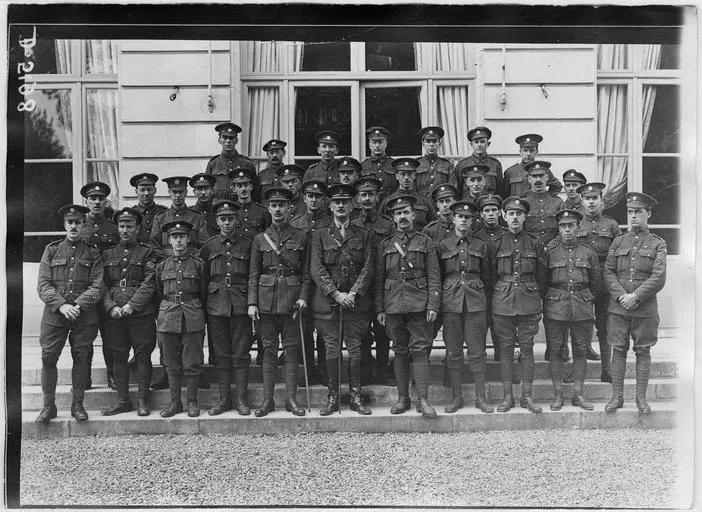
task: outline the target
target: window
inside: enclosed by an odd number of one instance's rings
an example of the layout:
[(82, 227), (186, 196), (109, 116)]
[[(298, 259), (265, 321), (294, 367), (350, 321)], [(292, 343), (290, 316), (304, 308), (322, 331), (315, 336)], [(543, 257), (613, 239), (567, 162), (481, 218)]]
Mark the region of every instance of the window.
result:
[(113, 208), (118, 208), (118, 172), (119, 158), (117, 112), (117, 46), (115, 42), (104, 40), (46, 40), (38, 33), (37, 43), (33, 49), (34, 73), (27, 80), (38, 84), (31, 96), (37, 103), (36, 110), (25, 113), (25, 223), (24, 262), (39, 262), (45, 244), (63, 235), (62, 223), (56, 212), (63, 205), (74, 202), (81, 203), (80, 188), (86, 182), (98, 180), (108, 183), (113, 191), (109, 199)]
[(365, 59), (367, 71), (414, 71), (417, 69), (414, 44), (410, 43), (382, 42), (384, 43), (365, 43)]
[(680, 155), (679, 73), (680, 45), (652, 45), (598, 45), (598, 137), (597, 152), (598, 172), (603, 182), (607, 184), (606, 203), (609, 207), (606, 213), (623, 225), (627, 224), (624, 194), (629, 190), (639, 190), (654, 197), (660, 204), (652, 213), (649, 224), (650, 230), (666, 240), (670, 254), (680, 254), (680, 171), (679, 167)]

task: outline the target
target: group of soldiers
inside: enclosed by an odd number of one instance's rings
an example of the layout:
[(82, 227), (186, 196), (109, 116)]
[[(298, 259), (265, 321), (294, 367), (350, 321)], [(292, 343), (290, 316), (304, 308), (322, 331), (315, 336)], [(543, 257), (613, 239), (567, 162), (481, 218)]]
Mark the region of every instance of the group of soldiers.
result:
[[(398, 400), (390, 410), (394, 415), (410, 410), (410, 369), (412, 365), (418, 412), (428, 419), (438, 416), (428, 399), (429, 358), (434, 338), (442, 327), (446, 349), (445, 380), (453, 394), (444, 411), (451, 414), (465, 405), (462, 393), (464, 346), (475, 390), (475, 406), (487, 414), (494, 411), (485, 394), (486, 338), (490, 329), (505, 393), (496, 410), (506, 412), (516, 405), (513, 392), (515, 347), (519, 348), (521, 387), (520, 406), (538, 414), (543, 408), (533, 399), (534, 341), (542, 316), (554, 393), (551, 411), (563, 407), (564, 363), (570, 338), (573, 358), (573, 406), (593, 410), (584, 390), (587, 358), (602, 359), (601, 381), (612, 382), (613, 396), (604, 408), (611, 413), (622, 407), (626, 356), (632, 339), (636, 360), (636, 404), (641, 413), (651, 412), (646, 400), (651, 348), (657, 341), (658, 320), (656, 295), (666, 281), (666, 243), (647, 229), (655, 199), (641, 192), (626, 193), (628, 231), (622, 235), (616, 222), (603, 214), (605, 184), (590, 182), (574, 168), (563, 173), (566, 202), (557, 197), (563, 186), (550, 170), (551, 163), (537, 159), (541, 136), (532, 133), (516, 137), (522, 159), (503, 173), (500, 162), (486, 153), (493, 133), (483, 126), (467, 132), (474, 154), (454, 165), (437, 154), (444, 131), (433, 125), (418, 132), (424, 154), (419, 158), (391, 158), (386, 152), (391, 132), (377, 125), (366, 131), (371, 156), (361, 162), (351, 157), (337, 158), (340, 136), (327, 130), (315, 135), (320, 161), (306, 169), (284, 162), (286, 142), (272, 139), (263, 146), (269, 164), (257, 174), (253, 161), (235, 150), (241, 128), (232, 122), (215, 126), (223, 152), (210, 160), (204, 173), (164, 178), (171, 201), (169, 208), (154, 203), (157, 175), (143, 172), (131, 178), (139, 204), (107, 214), (108, 184), (93, 181), (80, 190), (87, 206), (72, 204), (60, 209), (67, 237), (47, 245), (40, 264), (38, 293), (46, 305), (41, 326), (43, 408), (36, 421), (44, 424), (56, 416), (57, 361), (68, 337), (73, 359), (71, 415), (80, 422), (89, 419), (83, 405), (85, 390), (91, 386), (92, 343), (100, 330), (109, 385), (117, 391), (117, 401), (101, 413), (111, 415), (134, 410), (129, 394), (129, 353), (133, 349), (138, 383), (137, 410), (140, 416), (150, 415), (149, 388), (170, 388), (171, 401), (159, 414), (166, 418), (185, 411), (192, 417), (199, 416), (198, 389), (210, 385), (201, 379), (206, 330), (211, 364), (216, 368), (220, 400), (207, 412), (213, 416), (235, 408), (241, 416), (252, 413), (247, 394), (251, 349), (256, 342), (263, 376), (263, 401), (254, 412), (260, 418), (273, 411), (276, 368), (282, 363), (287, 398), (284, 409), (299, 417), (306, 413), (297, 398), (299, 362), (305, 366), (305, 384), (326, 383), (329, 397), (319, 413), (326, 416), (340, 410), (342, 347), (346, 346), (351, 409), (365, 416), (373, 412), (361, 397), (361, 386), (371, 382), (397, 386)], [(151, 354), (159, 346), (165, 377), (152, 382)], [(600, 355), (590, 348), (594, 326), (599, 339)], [(195, 191), (196, 205), (186, 206), (188, 185)], [(185, 407), (180, 393), (186, 384)]]

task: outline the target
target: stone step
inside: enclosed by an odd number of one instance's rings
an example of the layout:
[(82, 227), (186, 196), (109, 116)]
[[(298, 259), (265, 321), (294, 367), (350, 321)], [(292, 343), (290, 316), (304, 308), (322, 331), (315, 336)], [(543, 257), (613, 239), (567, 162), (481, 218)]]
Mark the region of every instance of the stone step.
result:
[(59, 416), (47, 425), (33, 423), (37, 412), (24, 412), (22, 420), (22, 437), (32, 439), (89, 436), (109, 436), (151, 434), (266, 434), (312, 432), (359, 432), (376, 433), (399, 432), (471, 432), (500, 430), (583, 429), (675, 428), (677, 414), (674, 402), (658, 402), (653, 404), (651, 414), (641, 416), (631, 402), (615, 413), (605, 413), (600, 403), (594, 411), (583, 411), (569, 405), (558, 412), (550, 412), (547, 406), (542, 414), (534, 414), (518, 407), (506, 413), (485, 414), (472, 407), (466, 407), (453, 414), (445, 414), (442, 408), (437, 409), (439, 417), (432, 420), (424, 418), (413, 410), (400, 415), (391, 415), (389, 406), (374, 407), (372, 416), (363, 416), (344, 408), (341, 413), (322, 418), (315, 409), (304, 417), (296, 417), (283, 410), (281, 402), (275, 411), (263, 418), (255, 418), (253, 414), (243, 417), (232, 411), (213, 418), (204, 412), (197, 418), (190, 418), (183, 413), (168, 419), (161, 418), (156, 410), (146, 417), (140, 417), (134, 412), (108, 417), (101, 416), (97, 410), (88, 410), (90, 420), (78, 423), (71, 418), (68, 409), (59, 409)]
[[(363, 388), (364, 401), (374, 406), (390, 406), (397, 401), (397, 387), (372, 385)], [(650, 379), (647, 394), (649, 401), (670, 400), (678, 397), (677, 382), (672, 379)], [(106, 387), (98, 386), (86, 392), (84, 402), (85, 408), (101, 410), (118, 400), (116, 392)], [(22, 386), (22, 409), (28, 411), (39, 411), (43, 406), (41, 386)], [(585, 381), (585, 395), (592, 401), (605, 402), (611, 397), (612, 391), (611, 384), (594, 381)], [(547, 405), (552, 399), (553, 391), (551, 382), (546, 380), (535, 380), (533, 387), (533, 395), (536, 400)], [(450, 388), (437, 384), (430, 384), (429, 389), (429, 399), (432, 404), (442, 405), (449, 402), (451, 398)], [(218, 386), (214, 385), (208, 390), (199, 390), (199, 404), (204, 409), (213, 406), (219, 398)], [(317, 409), (326, 403), (327, 388), (320, 385), (310, 386), (310, 406)], [(69, 385), (59, 385), (56, 391), (56, 406), (64, 410), (70, 406), (72, 399)], [(170, 394), (168, 390), (151, 391), (150, 402), (154, 409), (164, 408), (170, 400)], [(492, 402), (498, 402), (503, 396), (503, 384), (496, 382), (488, 382), (486, 386), (486, 396)], [(248, 389), (249, 403), (254, 406), (260, 404), (263, 398), (263, 386), (259, 383), (251, 383)], [(286, 396), (285, 385), (280, 383), (275, 386), (275, 402), (282, 406)], [(625, 384), (624, 391), (625, 399), (630, 400), (635, 396), (635, 382), (629, 379)], [(468, 404), (474, 400), (474, 384), (463, 384), (463, 395)], [(573, 384), (563, 384), (564, 398), (568, 401), (572, 394)], [(298, 402), (306, 404), (306, 388), (300, 387), (297, 393)], [(342, 385), (342, 401), (348, 401), (348, 385)], [(130, 391), (131, 400), (136, 404), (136, 386), (131, 386)], [(521, 396), (521, 385), (514, 385), (513, 392), (516, 397)], [(411, 395), (416, 397), (416, 392), (412, 388)], [(185, 401), (185, 388), (181, 394)]]
[[(677, 366), (674, 362), (664, 361), (652, 361), (650, 378), (675, 378), (677, 374)], [(38, 361), (37, 367), (33, 368), (23, 365), (22, 376), (22, 386), (41, 385), (41, 374), (40, 361)], [(101, 355), (95, 357), (93, 365), (92, 380), (95, 385), (106, 385), (107, 381), (106, 373)], [(443, 382), (443, 370), (441, 360), (432, 356), (430, 363), (430, 380)], [(535, 379), (550, 379), (549, 363), (543, 360), (535, 362)], [(500, 364), (490, 359), (487, 363), (487, 380), (500, 381)], [(601, 372), (601, 365), (599, 361), (588, 361), (586, 378), (599, 380)], [(71, 384), (71, 367), (59, 367), (58, 372), (58, 384)], [(250, 382), (262, 382), (262, 374), (260, 366), (252, 364), (250, 368)], [(210, 366), (203, 366), (205, 376), (209, 383), (217, 381), (217, 370)], [(635, 360), (627, 361), (626, 378), (635, 378)], [(164, 370), (162, 366), (154, 366), (154, 378), (160, 376)], [(342, 381), (348, 381), (346, 366), (342, 364)], [(278, 367), (277, 376), (277, 382), (283, 382), (282, 367)], [(136, 369), (131, 367), (130, 382), (136, 382)], [(566, 363), (565, 372), (572, 373), (572, 363)], [(464, 379), (468, 377), (468, 364), (464, 362)], [(519, 367), (515, 364), (515, 373), (519, 376)], [(299, 375), (303, 375), (303, 368), (300, 364), (299, 369)]]

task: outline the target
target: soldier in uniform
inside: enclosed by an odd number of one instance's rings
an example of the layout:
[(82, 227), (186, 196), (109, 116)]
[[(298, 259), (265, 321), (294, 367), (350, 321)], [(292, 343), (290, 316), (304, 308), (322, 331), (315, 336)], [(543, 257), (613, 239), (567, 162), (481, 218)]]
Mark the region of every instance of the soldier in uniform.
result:
[(263, 374), (264, 395), (263, 402), (255, 412), (256, 417), (264, 417), (275, 409), (274, 394), (277, 355), (280, 336), (285, 358), (284, 372), (287, 395), (285, 409), (297, 416), (304, 416), (305, 411), (296, 400), (297, 384), (298, 348), (300, 341), (300, 335), (297, 317), (308, 307), (311, 280), (308, 265), (307, 234), (289, 225), (291, 190), (281, 188), (269, 188), (265, 196), (272, 219), (272, 225), (254, 238), (250, 261), (248, 299), (248, 315), (257, 325), (257, 333), (264, 347)]
[[(237, 228), (243, 236), (252, 241), (255, 235), (266, 229), (270, 224), (270, 215), (265, 207), (253, 200), (252, 193), (254, 187), (255, 173), (251, 169), (245, 168), (237, 168), (230, 172), (229, 176), (232, 182), (239, 207), (236, 211)], [(267, 189), (274, 185), (266, 185)], [(278, 186), (276, 177), (275, 186)]]
[(156, 309), (154, 299), (156, 258), (149, 244), (138, 241), (139, 227), (144, 218), (136, 208), (125, 208), (115, 212), (113, 219), (118, 227), (120, 241), (117, 246), (103, 252), (105, 294), (103, 298), (103, 306), (107, 316), (103, 336), (114, 357), (114, 374), (119, 400), (101, 413), (108, 416), (134, 410), (129, 397), (129, 377), (128, 356), (131, 347), (134, 351), (137, 369), (137, 407), (139, 416), (150, 415), (149, 395), (152, 373), (151, 355), (156, 345)]
[(141, 173), (131, 178), (130, 183), (134, 188), (139, 202), (134, 207), (142, 216), (142, 221), (139, 225), (138, 241), (148, 243), (150, 239), (151, 230), (155, 216), (168, 208), (154, 202), (156, 191), (155, 185), (159, 179), (157, 175), (149, 173)]
[(530, 188), (529, 192), (522, 197), (528, 202), (531, 207), (526, 218), (525, 229), (539, 238), (544, 245), (548, 244), (558, 233), (558, 229), (555, 218), (555, 213), (563, 208), (563, 201), (558, 197), (554, 197), (547, 192), (547, 180), (551, 163), (544, 161), (533, 161), (525, 164), (524, 168), (528, 175), (528, 180)]
[[(391, 218), (378, 212), (379, 196), (383, 185), (381, 181), (371, 176), (366, 176), (359, 179), (355, 184), (358, 201), (362, 208), (358, 216), (351, 220), (351, 224), (366, 229), (371, 235), (371, 245), (374, 250), (382, 239), (394, 233), (395, 225)], [(395, 382), (392, 373), (392, 369), (389, 363), (389, 341), (384, 326), (377, 322), (376, 318), (371, 318), (371, 330), (363, 336), (361, 344), (361, 367), (368, 366), (367, 362), (372, 363), (371, 347), (375, 339), (376, 355), (376, 369), (373, 381), (377, 384), (394, 386)]]
[(187, 414), (190, 418), (199, 416), (198, 387), (203, 359), (203, 346), (205, 326), (205, 305), (207, 301), (208, 285), (208, 274), (203, 261), (189, 251), (189, 232), (194, 228), (189, 222), (182, 220), (174, 220), (163, 224), (162, 229), (167, 236), (173, 253), (157, 264), (155, 275), (157, 296), (161, 299), (157, 320), (157, 333), (163, 353), (167, 372), (171, 398), (169, 405), (159, 413), (162, 417), (167, 418), (184, 411), (181, 397), (181, 384), (185, 376), (187, 407)]
[(279, 186), (278, 176), (276, 171), (284, 165), (283, 160), (286, 154), (286, 150), (287, 142), (276, 139), (271, 139), (263, 145), (262, 149), (266, 154), (268, 161), (268, 165), (259, 172), (254, 186), (253, 197), (256, 202), (260, 202), (263, 195), (268, 188)]
[(584, 397), (584, 383), (587, 367), (586, 352), (592, 338), (593, 324), (593, 310), (592, 303), (602, 284), (600, 269), (595, 251), (578, 241), (577, 235), (582, 214), (574, 209), (564, 209), (556, 213), (560, 236), (551, 241), (546, 247), (546, 259), (549, 270), (549, 285), (543, 301), (544, 324), (547, 344), (550, 350), (550, 369), (554, 390), (554, 398), (550, 410), (559, 411), (563, 405), (562, 381), (563, 377), (563, 364), (560, 347), (570, 331), (574, 365), (574, 393), (572, 397), (572, 404), (585, 410), (593, 410), (594, 406)]
[(386, 327), (388, 335), (393, 341), (395, 374), (398, 388), (398, 401), (391, 409), (391, 413), (400, 414), (412, 408), (409, 393), (409, 355), (413, 360), (414, 374), (419, 401), (417, 409), (426, 418), (437, 418), (436, 412), (428, 400), (429, 367), (428, 350), (433, 340), (432, 324), (436, 320), (440, 308), (441, 292), (440, 273), (435, 245), (429, 237), (416, 231), (413, 225), (414, 217), (413, 205), (418, 201), (415, 195), (394, 195), (388, 205), (397, 229), (394, 234), (382, 240), (377, 249), (375, 260), (375, 296), (374, 303), (377, 321)]
[(445, 133), (441, 127), (435, 126), (428, 126), (420, 129), (417, 135), (421, 142), (423, 154), (418, 160), (419, 165), (416, 171), (416, 175), (415, 186), (418, 193), (428, 198), (435, 186), (450, 182), (453, 172), (453, 165), (449, 160), (439, 156), (438, 153), (441, 141)]
[(606, 412), (615, 412), (624, 405), (623, 388), (627, 354), (631, 337), (636, 358), (636, 403), (640, 414), (649, 414), (651, 409), (646, 400), (651, 360), (650, 349), (656, 344), (659, 320), (656, 294), (663, 288), (666, 278), (666, 267), (667, 247), (665, 241), (648, 230), (648, 221), (652, 210), (658, 203), (654, 198), (639, 192), (630, 192), (626, 194), (629, 230), (615, 239), (610, 248), (604, 267), (604, 278), (610, 294), (608, 325), (608, 341), (612, 349), (611, 371), (613, 396), (605, 407)]
[[(302, 176), (306, 174), (300, 166), (293, 164), (288, 164), (278, 169), (277, 172), (279, 179), (280, 187), (290, 189), (292, 196), (289, 213), (291, 219), (299, 214), (306, 212), (307, 208), (304, 198), (304, 194), (301, 193)], [(320, 181), (327, 183), (327, 179), (323, 177)]]
[(485, 177), (485, 190), (488, 194), (503, 190), (503, 172), (501, 164), (497, 159), (487, 154), (487, 149), (490, 144), (490, 139), (493, 133), (486, 127), (480, 126), (469, 130), (467, 137), (472, 148), (473, 152), (470, 156), (458, 162), (454, 171), (452, 178), (451, 183), (457, 186), (459, 193), (459, 197), (465, 196), (465, 192), (463, 178), (463, 170), (468, 167), (472, 167), (476, 165), (483, 165), (488, 167)]
[(461, 200), (470, 202), (477, 208), (478, 199), (484, 194), (486, 186), (486, 179), (489, 169), (486, 165), (476, 164), (471, 166), (464, 166), (462, 172), (463, 195), (461, 196)]
[[(322, 207), (324, 194), (328, 188), (324, 182), (317, 180), (309, 180), (304, 182), (302, 186), (304, 198), (307, 208), (306, 212), (298, 214), (290, 222), (290, 226), (306, 232), (310, 241), (316, 231), (329, 226), (333, 222), (331, 218)], [(314, 331), (315, 327), (311, 311), (305, 311), (303, 315), (303, 329), (304, 335), (303, 346), (308, 366), (308, 379), (311, 384), (327, 384), (328, 380), (326, 365), (326, 355), (325, 344), (318, 331), (316, 347), (318, 356), (316, 366), (314, 357), (315, 349)], [(314, 294), (314, 283), (312, 281), (310, 294)]]
[(438, 186), (433, 189), (431, 194), (432, 200), (436, 207), (438, 218), (425, 226), (421, 231), (430, 237), (435, 244), (438, 244), (440, 241), (449, 236), (454, 232), (453, 217), (451, 206), (457, 199), (457, 189), (452, 185), (447, 183)]
[(438, 243), (437, 249), (440, 266), (442, 286), (441, 297), (441, 307), (449, 377), (452, 393), (452, 401), (444, 408), (447, 413), (454, 413), (464, 405), (462, 393), (463, 343), (467, 344), (469, 365), (475, 384), (475, 406), (485, 413), (490, 413), (495, 410), (486, 402), (485, 385), (486, 363), (485, 344), (487, 332), (487, 324), (488, 296), (491, 289), (488, 255), (488, 243), (471, 235), (471, 225), (477, 209), (471, 202), (459, 201), (452, 204), (455, 227), (452, 234)]
[(497, 408), (498, 412), (508, 412), (515, 404), (512, 390), (512, 378), (515, 341), (519, 344), (521, 355), (522, 391), (520, 406), (534, 413), (541, 412), (542, 408), (533, 400), (532, 389), (534, 377), (534, 358), (533, 349), (534, 339), (541, 316), (541, 299), (546, 290), (548, 274), (543, 245), (537, 236), (527, 232), (523, 227), (530, 205), (521, 197), (508, 197), (502, 203), (503, 217), (507, 224), (507, 231), (490, 245), (491, 281), (495, 283), (492, 299), (493, 333), (501, 345), (500, 356), (504, 398)]
[(189, 231), (188, 251), (192, 254), (196, 254), (199, 249), (208, 238), (206, 223), (201, 213), (188, 207), (185, 202), (189, 177), (176, 176), (162, 179), (167, 185), (172, 204), (167, 210), (156, 216), (154, 221), (150, 239), (150, 245), (158, 253), (160, 260), (173, 253), (169, 240), (168, 234), (162, 229), (164, 225), (172, 221), (185, 221), (194, 226)]
[[(604, 275), (604, 264), (613, 240), (620, 235), (621, 231), (618, 224), (613, 218), (603, 215), (604, 204), (603, 199), (603, 190), (607, 186), (603, 183), (588, 183), (585, 185), (581, 185), (577, 190), (582, 199), (584, 207), (584, 217), (580, 224), (578, 238), (580, 242), (594, 250), (597, 255), (602, 275)], [(601, 360), (601, 382), (612, 382), (610, 372), (611, 348), (607, 341), (607, 323), (609, 300), (609, 294), (606, 286), (602, 286), (594, 300), (595, 324), (600, 350), (599, 357), (593, 358), (598, 355), (588, 344), (588, 359)]]
[(338, 164), (335, 158), (338, 152), (339, 143), (341, 138), (339, 134), (333, 131), (326, 130), (318, 132), (315, 136), (315, 140), (317, 143), (317, 152), (322, 157), (320, 161), (309, 166), (302, 179), (306, 181), (314, 179), (324, 182), (328, 186), (339, 181), (338, 168)]
[(584, 175), (574, 169), (568, 169), (563, 175), (563, 179), (564, 189), (567, 195), (566, 199), (563, 206), (564, 209), (571, 209), (578, 210), (582, 215), (584, 212), (584, 208), (581, 197), (577, 190), (582, 185), (586, 183), (587, 181)]
[[(539, 151), (539, 143), (543, 141), (543, 137), (537, 134), (526, 134), (517, 137), (515, 140), (518, 145), (521, 158), (521, 162), (513, 165), (504, 172), (503, 190), (502, 190), (504, 197), (513, 196), (522, 196), (528, 192), (530, 187), (527, 178), (527, 174), (524, 167), (525, 164), (535, 161)], [(549, 171), (547, 177), (547, 189), (550, 194), (556, 196), (562, 189), (562, 185)]]
[[(80, 193), (84, 198), (89, 211), (85, 219), (85, 223), (81, 234), (81, 238), (91, 244), (97, 246), (101, 253), (110, 248), (114, 247), (119, 241), (119, 236), (116, 225), (106, 217), (106, 198), (112, 192), (108, 184), (97, 181), (86, 184), (82, 187)], [(103, 342), (102, 351), (106, 367), (108, 388), (116, 389), (114, 378), (113, 365), (114, 359), (109, 346)], [(92, 363), (94, 351), (92, 343), (89, 348), (87, 389), (92, 388)], [(104, 328), (107, 318), (103, 310), (98, 307), (99, 330), (104, 340)]]
[[(157, 215), (154, 220), (149, 244), (156, 253), (158, 260), (162, 260), (173, 253), (168, 234), (163, 230), (163, 226), (173, 221), (186, 221), (193, 227), (188, 232), (188, 252), (195, 255), (204, 242), (208, 239), (205, 221), (201, 213), (195, 211), (186, 205), (185, 200), (187, 193), (187, 185), (190, 178), (181, 176), (161, 179), (168, 184), (168, 190), (172, 203), (168, 209)], [(169, 387), (168, 380), (168, 373), (164, 372), (152, 385), (152, 389), (165, 389)], [(159, 348), (161, 364), (165, 364), (163, 348), (161, 344), (162, 337), (157, 336), (157, 343)], [(207, 385), (203, 380), (203, 386)]]
[(225, 200), (215, 203), (213, 208), (221, 232), (208, 240), (200, 250), (199, 257), (204, 262), (209, 281), (206, 310), (207, 314), (207, 330), (214, 349), (219, 387), (219, 399), (216, 405), (207, 412), (211, 415), (218, 415), (232, 408), (231, 383), (231, 373), (233, 368), (236, 387), (236, 395), (234, 406), (240, 415), (249, 415), (250, 411), (247, 396), (250, 357), (249, 352), (252, 342), (252, 331), (247, 309), (248, 295), (248, 274), (251, 245), (252, 241), (237, 230), (236, 213), (241, 207), (240, 203)]
[(238, 134), (242, 131), (241, 127), (231, 122), (226, 122), (215, 125), (215, 130), (218, 134), (218, 141), (222, 148), (221, 154), (213, 157), (208, 161), (205, 172), (214, 176), (216, 180), (214, 188), (214, 199), (228, 199), (233, 200), (235, 199), (229, 178), (228, 173), (236, 168), (243, 167), (249, 168), (255, 172), (256, 169), (254, 161), (248, 157), (239, 153), (236, 149), (236, 145), (238, 142)]
[(392, 163), (399, 186), (396, 192), (385, 199), (381, 205), (381, 213), (388, 214), (389, 210), (388, 206), (392, 198), (402, 195), (412, 195), (417, 199), (413, 204), (413, 208), (414, 220), (413, 225), (415, 230), (420, 230), (425, 226), (436, 218), (435, 207), (429, 198), (415, 190), (416, 171), (419, 166), (419, 161), (412, 158), (401, 158), (393, 161)]
[[(329, 377), (328, 384), (329, 391), (327, 404), (320, 410), (320, 415), (327, 416), (339, 410), (340, 405), (339, 388), (342, 347), (345, 342), (349, 355), (349, 370), (350, 408), (362, 415), (370, 415), (372, 410), (361, 401), (361, 338), (368, 329), (371, 311), (368, 297), (373, 293), (369, 291), (372, 278), (372, 256), (371, 233), (361, 227), (350, 224), (351, 200), (355, 193), (354, 186), (347, 184), (334, 184), (327, 190), (333, 217), (333, 223), (313, 233), (310, 260), (310, 270), (316, 285), (312, 305), (317, 329), (326, 347), (326, 366)], [(339, 330), (340, 321), (343, 323), (343, 339)]]
[(55, 393), (58, 376), (57, 363), (68, 337), (73, 360), (72, 381), (73, 400), (70, 413), (78, 422), (89, 419), (83, 404), (89, 369), (88, 361), (89, 349), (98, 333), (98, 320), (96, 307), (102, 295), (103, 261), (97, 247), (81, 239), (81, 231), (85, 224), (85, 217), (89, 209), (79, 205), (67, 205), (58, 210), (63, 219), (67, 238), (49, 244), (45, 249), (40, 264), (37, 290), (40, 298), (45, 304), (43, 313), (39, 340), (42, 353), (42, 367), (41, 380), (44, 406), (35, 422), (46, 423), (57, 416)]
[(213, 200), (214, 186), (216, 181), (213, 175), (202, 173), (198, 173), (189, 180), (189, 184), (193, 189), (197, 202), (190, 208), (202, 214), (204, 218), (206, 226), (206, 231), (209, 238), (216, 235), (219, 231), (214, 212), (212, 208), (213, 204)]
[[(344, 157), (339, 159), (338, 164), (339, 183), (350, 185), (355, 192), (354, 184), (359, 179), (362, 167), (359, 161), (351, 157)], [(351, 212), (350, 217), (355, 218), (360, 212), (362, 208), (358, 202), (356, 195), (354, 194), (351, 201)], [(328, 210), (328, 198), (325, 197), (325, 205)]]
[(380, 180), (382, 184), (381, 188), (379, 202), (396, 191), (398, 186), (395, 178), (394, 171), (392, 164), (393, 159), (386, 153), (388, 144), (391, 137), (391, 132), (386, 128), (379, 126), (371, 126), (366, 131), (366, 135), (370, 152), (370, 156), (361, 162), (361, 177), (370, 176)]

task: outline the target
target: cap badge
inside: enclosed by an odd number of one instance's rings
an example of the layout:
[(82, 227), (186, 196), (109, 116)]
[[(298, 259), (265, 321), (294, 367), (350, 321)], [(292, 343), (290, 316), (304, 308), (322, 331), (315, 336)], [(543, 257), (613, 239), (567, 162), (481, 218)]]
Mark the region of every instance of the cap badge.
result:
[(231, 128), (227, 128), (227, 132), (232, 132), (232, 128), (230, 127)]
[(535, 170), (536, 169), (540, 169), (541, 168), (540, 163), (539, 165), (538, 163), (534, 165)]
[(588, 186), (588, 189), (586, 190), (591, 191), (593, 190), (593, 187), (592, 186)]
[(444, 191), (446, 189), (443, 185), (440, 189), (440, 191)]
[(70, 208), (70, 213), (75, 213), (75, 208)]
[(478, 171), (478, 169), (479, 168), (475, 167), (474, 166), (473, 171)]
[(564, 212), (563, 217), (568, 217), (569, 215), (569, 213), (568, 212)]
[(376, 134), (380, 134), (380, 131), (379, 130), (375, 130), (374, 133)]
[(632, 196), (632, 201), (638, 201), (638, 196)]
[(100, 190), (100, 187), (99, 186), (95, 186), (94, 190)]
[(525, 142), (530, 142), (530, 138), (527, 137), (525, 140)]
[(179, 228), (182, 226), (180, 224), (175, 224), (177, 225), (174, 227)]
[(180, 184), (180, 180), (179, 179), (175, 179), (174, 182), (175, 186), (176, 185)]
[(317, 189), (318, 188), (318, 184), (314, 183), (313, 186), (313, 188)]
[(513, 202), (517, 205), (521, 203), (520, 202), (518, 199)]
[(469, 208), (469, 206), (468, 205), (464, 205), (464, 210), (468, 210)]

